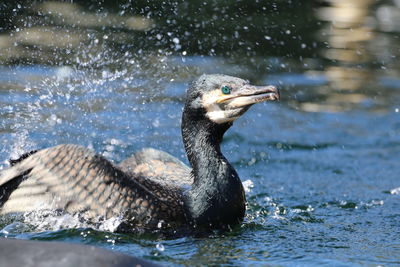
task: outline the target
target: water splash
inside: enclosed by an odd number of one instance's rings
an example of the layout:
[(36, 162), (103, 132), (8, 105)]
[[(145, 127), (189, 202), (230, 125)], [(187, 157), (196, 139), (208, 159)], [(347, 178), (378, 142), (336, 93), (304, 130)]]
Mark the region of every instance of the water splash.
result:
[(31, 140), (28, 138), (29, 134), (27, 129), (23, 129), (21, 124), (16, 124), (15, 127), (17, 128), (21, 126), (22, 129), (18, 130), (17, 132), (12, 134), (12, 141), (10, 142), (11, 146), (8, 157), (10, 159), (16, 159), (20, 157), (20, 156), (28, 151), (33, 150), (35, 146), (35, 143)]
[(7, 225), (3, 227), (0, 231), (0, 236), (9, 237), (7, 236), (12, 235), (28, 231), (32, 230), (31, 229), (28, 225), (20, 222), (14, 222), (12, 223)]
[(246, 193), (250, 193), (252, 189), (254, 186), (254, 184), (252, 180), (249, 179), (242, 182), (242, 183), (244, 190)]
[(67, 214), (55, 211), (43, 210), (29, 212), (22, 214), (23, 223), (31, 225), (34, 229), (34, 231), (45, 231), (49, 230), (54, 231), (71, 228), (87, 228), (91, 226), (80, 216), (78, 214), (74, 215)]
[(99, 230), (103, 231), (114, 232), (118, 229), (119, 225), (123, 222), (123, 218), (121, 217), (113, 217), (106, 220), (102, 221), (98, 227)]
[(400, 187), (399, 187), (389, 190), (389, 193), (393, 195), (400, 195)]
[(118, 228), (123, 221), (122, 217), (114, 217), (106, 219), (100, 217), (90, 221), (86, 219), (84, 214), (76, 213), (78, 214), (69, 214), (64, 212), (51, 210), (36, 210), (38, 211), (27, 212), (22, 214), (8, 215), (2, 216), (0, 221), (2, 225), (5, 225), (0, 232), (2, 234), (14, 233), (31, 232), (56, 231), (67, 229), (90, 228), (111, 233), (116, 232)]

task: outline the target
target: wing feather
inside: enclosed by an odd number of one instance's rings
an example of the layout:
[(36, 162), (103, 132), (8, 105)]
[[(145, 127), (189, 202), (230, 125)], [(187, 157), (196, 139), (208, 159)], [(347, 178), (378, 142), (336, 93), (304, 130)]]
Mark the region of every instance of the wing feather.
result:
[[(174, 216), (183, 216), (183, 211), (176, 207), (182, 206), (181, 195), (176, 189), (166, 193), (160, 185), (151, 181), (138, 176), (137, 179), (129, 176), (106, 159), (83, 147), (72, 145), (62, 145), (38, 151), (22, 160), (10, 168), (0, 172), (0, 214), (35, 211), (41, 209), (64, 210), (68, 212), (85, 212), (88, 218), (101, 217), (107, 218), (120, 215), (128, 212), (130, 217), (135, 218), (140, 223), (148, 225), (149, 221), (143, 222), (144, 218), (151, 218), (157, 221), (164, 218), (170, 218)], [(162, 195), (170, 195), (164, 199)], [(159, 212), (160, 208), (166, 212)], [(171, 197), (174, 201), (170, 201)]]

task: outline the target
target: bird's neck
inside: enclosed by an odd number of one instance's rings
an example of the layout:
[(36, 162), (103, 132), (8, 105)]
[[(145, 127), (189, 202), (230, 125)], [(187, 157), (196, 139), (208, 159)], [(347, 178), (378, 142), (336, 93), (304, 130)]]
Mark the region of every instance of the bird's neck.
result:
[(224, 133), (231, 125), (217, 125), (204, 118), (204, 120), (198, 120), (198, 118), (193, 118), (189, 119), (184, 117), (182, 123), (182, 134), (185, 147), (189, 161), (192, 167), (192, 173), (194, 181), (191, 189), (186, 196), (186, 203), (190, 214), (188, 214), (192, 221), (198, 225), (218, 227), (236, 224), (242, 220), (244, 216), (245, 206), (245, 199), (243, 187), (236, 171), (221, 152), (220, 146)]

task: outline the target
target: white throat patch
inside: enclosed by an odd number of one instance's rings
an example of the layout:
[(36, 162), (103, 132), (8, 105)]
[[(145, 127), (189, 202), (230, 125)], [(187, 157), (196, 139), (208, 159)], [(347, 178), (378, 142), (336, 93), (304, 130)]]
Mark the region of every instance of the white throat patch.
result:
[(237, 119), (239, 117), (228, 117), (225, 111), (217, 104), (217, 100), (221, 97), (221, 93), (220, 90), (214, 90), (203, 95), (202, 100), (203, 107), (206, 109), (206, 116), (212, 121), (218, 124), (229, 122), (231, 122)]

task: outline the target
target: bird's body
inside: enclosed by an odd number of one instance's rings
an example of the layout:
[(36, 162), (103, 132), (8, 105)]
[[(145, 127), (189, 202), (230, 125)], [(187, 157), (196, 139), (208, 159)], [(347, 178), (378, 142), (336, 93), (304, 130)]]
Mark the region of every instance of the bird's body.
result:
[(0, 215), (41, 210), (58, 210), (73, 214), (78, 213), (90, 221), (119, 217), (123, 218), (120, 230), (140, 229), (149, 230), (164, 228), (190, 227), (221, 228), (237, 224), (243, 219), (245, 212), (245, 195), (239, 176), (220, 150), (220, 144), (226, 130), (231, 126), (233, 121), (245, 112), (252, 104), (268, 100), (275, 100), (280, 96), (274, 87), (256, 87), (241, 79), (223, 75), (202, 75), (188, 90), (182, 121), (182, 137), (192, 169), (167, 153), (152, 149), (144, 149), (117, 165), (83, 147), (75, 145), (62, 145), (37, 151), (24, 155), (18, 160), (11, 161), (13, 166), (0, 172)]

